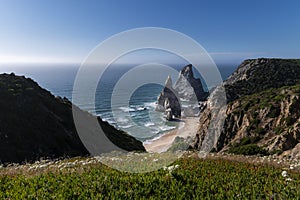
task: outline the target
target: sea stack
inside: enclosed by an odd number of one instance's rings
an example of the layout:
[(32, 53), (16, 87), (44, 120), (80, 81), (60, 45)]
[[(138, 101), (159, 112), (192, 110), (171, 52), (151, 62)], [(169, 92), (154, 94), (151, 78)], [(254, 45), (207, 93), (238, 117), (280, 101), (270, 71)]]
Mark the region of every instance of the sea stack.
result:
[(181, 70), (177, 81), (175, 82), (174, 89), (178, 94), (180, 98), (181, 98), (188, 101), (205, 101), (208, 95), (208, 92), (205, 92), (202, 85), (201, 81), (199, 78), (195, 78), (193, 73), (192, 66), (190, 63), (189, 65), (187, 65)]
[(169, 75), (167, 79), (165, 82), (165, 86), (158, 98), (157, 103), (156, 111), (165, 112), (166, 119), (168, 120), (172, 120), (173, 118), (173, 116), (177, 118), (180, 118), (181, 116), (181, 106), (178, 99), (178, 94), (173, 88), (172, 84), (172, 80), (170, 76)]

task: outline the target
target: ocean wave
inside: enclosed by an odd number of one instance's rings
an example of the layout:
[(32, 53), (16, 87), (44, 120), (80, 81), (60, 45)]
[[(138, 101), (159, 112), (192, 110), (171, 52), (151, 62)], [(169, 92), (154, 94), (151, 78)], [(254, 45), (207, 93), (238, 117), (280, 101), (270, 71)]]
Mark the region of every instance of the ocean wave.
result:
[(136, 110), (139, 111), (147, 110), (147, 108), (145, 107), (137, 107)]
[(147, 127), (151, 126), (154, 126), (156, 124), (152, 122), (147, 122), (143, 125)]
[(146, 102), (148, 103), (144, 103), (144, 106), (148, 108), (148, 109), (153, 108), (157, 107), (156, 106), (156, 102)]
[(136, 110), (134, 108), (128, 107), (120, 107), (118, 108), (124, 112), (133, 112)]
[(176, 128), (176, 126), (159, 126), (161, 127), (157, 127), (162, 131), (166, 131), (171, 130)]
[(122, 129), (126, 129), (132, 127), (134, 125), (129, 124), (127, 125), (120, 125), (118, 126)]
[(147, 110), (148, 108), (144, 106), (136, 106), (132, 107), (120, 107), (118, 108), (124, 112), (134, 112)]
[(113, 125), (117, 123), (113, 120), (109, 118), (102, 118), (102, 120), (109, 123), (109, 124), (113, 124)]
[(164, 134), (162, 134), (160, 135), (155, 137), (151, 139), (148, 139), (143, 142), (143, 144), (150, 144), (157, 140), (161, 138)]
[[(158, 134), (155, 134), (155, 137), (148, 139), (147, 139), (142, 143), (145, 144), (150, 144), (155, 141), (159, 139), (167, 133), (159, 131), (158, 130)], [(160, 129), (165, 129), (165, 131), (174, 129), (177, 127), (171, 127), (171, 126), (168, 128), (162, 128)]]
[(124, 118), (120, 117), (115, 120), (119, 123), (127, 123), (130, 121), (126, 118)]

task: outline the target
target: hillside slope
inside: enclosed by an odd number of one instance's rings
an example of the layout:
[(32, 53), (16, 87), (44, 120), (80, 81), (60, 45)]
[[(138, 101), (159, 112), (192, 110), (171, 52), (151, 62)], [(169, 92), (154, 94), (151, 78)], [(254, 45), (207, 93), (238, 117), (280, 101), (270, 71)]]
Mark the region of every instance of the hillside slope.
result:
[[(72, 103), (65, 98), (55, 97), (49, 92), (39, 86), (32, 80), (23, 76), (16, 76), (13, 74), (2, 74), (0, 77), (0, 162), (19, 162), (35, 160), (44, 157), (48, 157), (53, 158), (65, 156), (69, 157), (83, 155), (87, 155), (88, 152), (77, 134), (72, 115)], [(98, 118), (100, 124), (108, 135), (109, 138), (120, 147), (127, 150), (145, 150), (141, 142), (123, 132), (116, 129), (105, 122)], [(78, 110), (85, 114), (89, 120), (94, 117), (85, 112)]]
[[(254, 154), (282, 153), (287, 155), (300, 157), (300, 84), (298, 84), (300, 79), (300, 60), (265, 59), (245, 60), (234, 74), (227, 79), (224, 83), (228, 98), (229, 103), (226, 110), (226, 118), (219, 139), (215, 144), (213, 150), (218, 151), (227, 151), (235, 153)], [(192, 147), (199, 149), (204, 145), (204, 139), (207, 134), (211, 120), (211, 109), (208, 105), (201, 114), (200, 119), (200, 125)]]
[(227, 99), (229, 102), (239, 98), (243, 96), (252, 94), (266, 90), (272, 88), (279, 88), (285, 86), (289, 86), (297, 84), (300, 84), (300, 59), (274, 59), (261, 58), (257, 59), (253, 59), (245, 60), (237, 69), (228, 79), (224, 81), (224, 86), (226, 89)]

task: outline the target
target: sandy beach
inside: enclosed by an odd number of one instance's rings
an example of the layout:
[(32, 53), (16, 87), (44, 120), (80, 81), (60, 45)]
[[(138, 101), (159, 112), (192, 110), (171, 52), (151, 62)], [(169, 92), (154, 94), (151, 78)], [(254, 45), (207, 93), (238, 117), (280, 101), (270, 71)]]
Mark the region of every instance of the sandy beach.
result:
[(180, 136), (181, 137), (186, 138), (189, 136), (195, 136), (198, 127), (199, 119), (198, 117), (192, 117), (188, 118), (185, 118), (181, 120), (184, 122), (184, 126), (179, 125), (179, 127), (164, 134), (164, 135), (150, 143), (144, 143), (144, 145), (145, 149), (149, 152), (155, 152), (159, 153), (167, 151), (170, 147), (176, 136)]

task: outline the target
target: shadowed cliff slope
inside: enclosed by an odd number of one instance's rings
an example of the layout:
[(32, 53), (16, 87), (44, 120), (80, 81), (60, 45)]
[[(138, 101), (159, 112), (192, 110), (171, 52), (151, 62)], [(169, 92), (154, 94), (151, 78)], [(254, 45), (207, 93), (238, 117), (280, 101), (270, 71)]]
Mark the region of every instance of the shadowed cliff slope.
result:
[[(55, 97), (49, 92), (41, 87), (35, 82), (29, 78), (22, 76), (16, 76), (13, 74), (0, 74), (0, 162), (16, 162), (31, 161), (46, 157), (53, 158), (66, 156), (69, 157), (83, 155), (87, 155), (88, 152), (77, 134), (72, 115), (72, 103), (65, 98)], [(121, 148), (128, 150), (144, 150), (142, 143), (124, 132), (116, 129), (107, 123), (98, 118), (99, 123), (103, 128), (110, 139)], [(95, 117), (83, 111), (79, 111), (90, 117)]]

